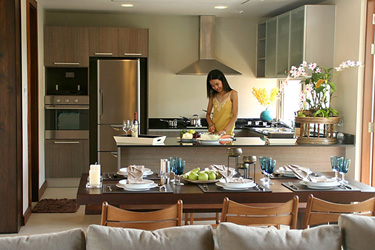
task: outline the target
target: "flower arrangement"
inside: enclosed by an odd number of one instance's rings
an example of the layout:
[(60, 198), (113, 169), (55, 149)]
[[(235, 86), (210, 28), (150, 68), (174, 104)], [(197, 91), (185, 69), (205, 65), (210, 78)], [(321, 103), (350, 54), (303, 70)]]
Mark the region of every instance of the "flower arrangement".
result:
[[(338, 111), (330, 107), (330, 100), (337, 89), (336, 85), (332, 81), (332, 77), (340, 71), (347, 68), (356, 67), (361, 67), (362, 63), (348, 60), (341, 63), (338, 67), (328, 68), (321, 66), (319, 66), (315, 63), (308, 63), (304, 61), (298, 68), (294, 66), (291, 67), (286, 83), (287, 84), (288, 79), (295, 78), (306, 77), (302, 81), (304, 84), (300, 99), (301, 99), (300, 110), (297, 116), (311, 116), (315, 117), (317, 116), (329, 118), (329, 117), (338, 115)], [(307, 75), (306, 69), (312, 70), (311, 76)]]
[(278, 89), (276, 88), (272, 88), (269, 93), (266, 88), (257, 88), (253, 87), (252, 90), (252, 94), (255, 96), (259, 103), (267, 109), (269, 105), (271, 105), (276, 102), (276, 101), (278, 98), (280, 93)]

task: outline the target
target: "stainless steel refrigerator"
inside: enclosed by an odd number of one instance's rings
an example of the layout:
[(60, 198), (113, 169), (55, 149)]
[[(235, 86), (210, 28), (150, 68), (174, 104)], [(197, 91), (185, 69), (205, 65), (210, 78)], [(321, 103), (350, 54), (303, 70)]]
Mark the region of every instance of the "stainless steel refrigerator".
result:
[(121, 59), (117, 60), (98, 60), (97, 67), (98, 90), (97, 125), (98, 137), (97, 135), (98, 161), (102, 166), (102, 172), (117, 172), (117, 148), (113, 136), (123, 134), (122, 126), (123, 120), (133, 120), (134, 116), (134, 112), (138, 112), (138, 117), (141, 117), (140, 108), (140, 59)]

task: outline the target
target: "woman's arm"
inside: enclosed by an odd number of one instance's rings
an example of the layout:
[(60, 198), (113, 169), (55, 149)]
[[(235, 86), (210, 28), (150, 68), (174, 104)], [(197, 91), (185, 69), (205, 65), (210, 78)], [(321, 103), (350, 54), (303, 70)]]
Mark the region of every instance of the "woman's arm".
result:
[(208, 131), (213, 133), (214, 131), (215, 133), (215, 127), (212, 121), (211, 116), (213, 105), (213, 98), (211, 97), (210, 96), (207, 109), (206, 118), (208, 125)]
[(228, 130), (232, 127), (235, 122), (236, 122), (238, 114), (238, 92), (234, 90), (233, 89), (231, 94), (232, 108), (232, 112), (233, 114), (231, 119), (228, 123), (221, 132), (220, 130), (219, 133), (220, 134), (226, 134)]

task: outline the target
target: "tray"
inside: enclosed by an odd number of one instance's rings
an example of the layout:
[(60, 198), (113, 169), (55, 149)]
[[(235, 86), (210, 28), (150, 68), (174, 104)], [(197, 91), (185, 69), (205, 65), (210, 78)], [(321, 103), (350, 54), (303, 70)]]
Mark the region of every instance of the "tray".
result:
[(114, 136), (114, 138), (116, 142), (117, 145), (136, 144), (149, 145), (154, 145), (163, 144), (166, 138), (166, 136), (150, 135), (140, 135), (137, 137), (133, 137), (122, 135), (118, 136)]

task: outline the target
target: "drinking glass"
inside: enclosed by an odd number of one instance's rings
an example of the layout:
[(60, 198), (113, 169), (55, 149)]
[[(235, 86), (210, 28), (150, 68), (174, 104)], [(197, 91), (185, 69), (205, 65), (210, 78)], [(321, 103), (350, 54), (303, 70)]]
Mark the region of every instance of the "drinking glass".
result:
[(345, 180), (345, 174), (347, 173), (350, 166), (351, 160), (349, 159), (343, 159), (341, 166), (340, 164), (339, 172), (340, 172), (342, 177), (340, 182), (343, 184), (347, 184), (349, 182)]
[(186, 162), (180, 158), (179, 157), (176, 163), (176, 168), (175, 168), (176, 170), (175, 174), (177, 175), (174, 176), (177, 176), (177, 180), (175, 182), (176, 185), (183, 185), (185, 184), (181, 183), (181, 176), (183, 175)]
[(129, 120), (123, 120), (123, 130), (125, 133), (126, 136), (128, 133), (132, 128), (132, 122)]
[(332, 170), (333, 170), (335, 174), (335, 178), (337, 182), (339, 179), (338, 174), (339, 170), (339, 166), (341, 165), (344, 158), (345, 157), (339, 156), (331, 156), (331, 162)]
[(270, 185), (275, 184), (271, 182), (270, 178), (271, 174), (273, 174), (276, 164), (276, 160), (272, 160), (272, 158), (270, 157), (268, 158), (266, 158), (265, 171), (267, 174), (267, 179), (265, 183), (266, 185)]

